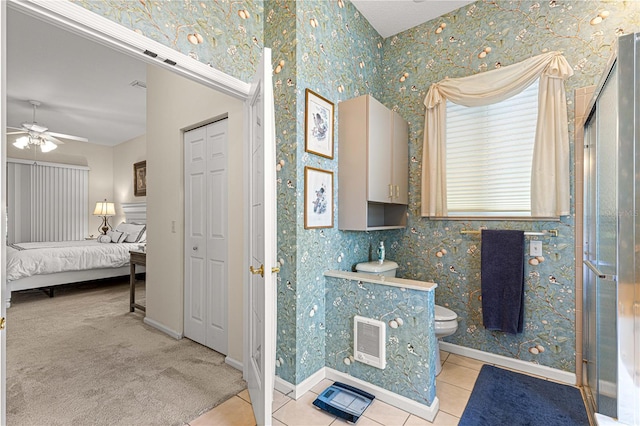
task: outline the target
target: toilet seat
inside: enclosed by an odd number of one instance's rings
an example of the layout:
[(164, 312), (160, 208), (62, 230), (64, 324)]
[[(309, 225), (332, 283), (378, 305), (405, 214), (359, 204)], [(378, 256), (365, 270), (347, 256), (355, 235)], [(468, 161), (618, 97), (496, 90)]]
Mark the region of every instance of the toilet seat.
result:
[(435, 305), (435, 321), (449, 321), (456, 320), (457, 318), (457, 314), (453, 311), (449, 309), (439, 305)]
[[(457, 331), (458, 327), (457, 315), (454, 311), (439, 305), (435, 305), (434, 319), (435, 317), (434, 325), (436, 338), (439, 339), (452, 335)], [(436, 353), (436, 375), (439, 375), (442, 369), (440, 358), (440, 352), (439, 349)]]

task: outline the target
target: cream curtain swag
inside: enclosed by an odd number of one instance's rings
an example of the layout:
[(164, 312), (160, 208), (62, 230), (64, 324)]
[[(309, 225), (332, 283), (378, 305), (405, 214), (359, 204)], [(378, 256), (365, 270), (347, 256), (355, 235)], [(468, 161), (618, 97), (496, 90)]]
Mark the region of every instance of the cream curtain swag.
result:
[(568, 127), (564, 81), (574, 73), (561, 52), (549, 52), (506, 67), (461, 78), (447, 78), (431, 85), (424, 101), (426, 108), (422, 168), (422, 216), (438, 217), (447, 216), (446, 189), (446, 100), (469, 107), (486, 105), (502, 101), (519, 93), (539, 78), (539, 107), (532, 166), (531, 201), (532, 217), (556, 217), (570, 214), (569, 181), (570, 177)]

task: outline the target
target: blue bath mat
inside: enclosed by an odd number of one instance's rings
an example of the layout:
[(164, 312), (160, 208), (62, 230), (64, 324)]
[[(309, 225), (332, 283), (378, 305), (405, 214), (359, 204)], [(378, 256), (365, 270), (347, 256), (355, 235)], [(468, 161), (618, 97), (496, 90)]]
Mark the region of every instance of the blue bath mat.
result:
[(467, 405), (458, 426), (495, 426), (499, 425), (520, 426), (548, 425), (559, 426), (588, 426), (589, 422), (584, 403), (580, 391), (576, 388), (487, 365), (483, 365)]

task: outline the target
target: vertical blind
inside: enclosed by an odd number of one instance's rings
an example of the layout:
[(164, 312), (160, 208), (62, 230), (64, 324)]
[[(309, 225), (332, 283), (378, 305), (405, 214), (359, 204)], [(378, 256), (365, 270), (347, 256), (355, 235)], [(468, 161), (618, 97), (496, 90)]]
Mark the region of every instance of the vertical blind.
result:
[(28, 163), (8, 160), (8, 188), (9, 242), (82, 240), (86, 235), (88, 227), (88, 188), (89, 168), (81, 166), (73, 166), (51, 163)]
[(538, 111), (538, 79), (521, 93), (500, 102), (483, 106), (467, 107), (447, 101), (446, 112), (446, 156), (447, 208), (450, 216), (461, 216), (479, 214), (490, 216), (527, 216), (531, 214), (531, 168)]

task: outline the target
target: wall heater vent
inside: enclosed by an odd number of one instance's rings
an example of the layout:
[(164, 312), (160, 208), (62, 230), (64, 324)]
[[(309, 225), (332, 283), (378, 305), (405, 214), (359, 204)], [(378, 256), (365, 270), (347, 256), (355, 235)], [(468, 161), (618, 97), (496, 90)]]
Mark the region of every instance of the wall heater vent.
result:
[(384, 322), (359, 316), (354, 316), (354, 358), (358, 361), (384, 370), (386, 366), (386, 325)]

